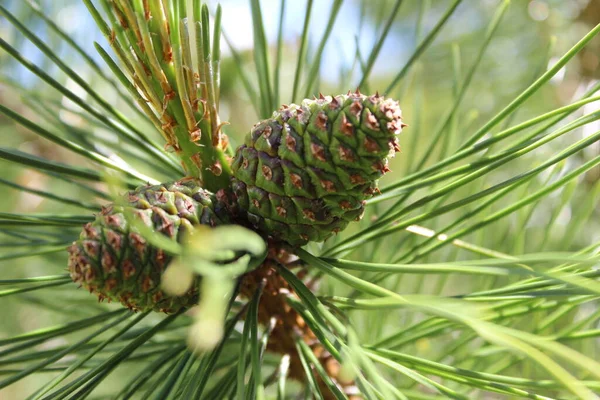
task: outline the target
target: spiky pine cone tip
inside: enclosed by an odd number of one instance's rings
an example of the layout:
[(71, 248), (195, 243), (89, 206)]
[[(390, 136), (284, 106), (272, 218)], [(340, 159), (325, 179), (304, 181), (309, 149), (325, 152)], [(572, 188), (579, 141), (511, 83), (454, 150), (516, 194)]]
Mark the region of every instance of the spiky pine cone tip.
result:
[(79, 239), (69, 249), (69, 269), (72, 280), (96, 295), (101, 300), (118, 301), (132, 310), (141, 311), (151, 310), (172, 313), (194, 305), (198, 298), (197, 285), (193, 285), (189, 291), (181, 296), (169, 296), (160, 289), (161, 276), (172, 258), (162, 250), (151, 245), (138, 233), (132, 229), (126, 218), (125, 207), (132, 211), (133, 218), (139, 219), (147, 226), (173, 240), (180, 240), (185, 231), (193, 230), (195, 225), (217, 226), (229, 222), (224, 205), (216, 200), (214, 195), (200, 187), (196, 181), (188, 180), (153, 186), (144, 186), (126, 194), (122, 202), (116, 203), (104, 208), (94, 221), (85, 225)]
[(397, 137), (404, 126), (398, 101), (378, 95), (365, 96), (358, 92), (345, 95), (322, 96), (318, 99), (304, 101), (299, 105), (282, 106), (272, 117), (257, 124), (246, 137), (244, 144), (238, 148), (232, 165), (233, 175), (231, 187), (238, 205), (251, 225), (264, 234), (293, 245), (303, 245), (310, 241), (319, 242), (344, 229), (348, 223), (363, 217), (365, 200), (377, 192), (377, 179), (389, 171), (388, 160), (399, 148)]

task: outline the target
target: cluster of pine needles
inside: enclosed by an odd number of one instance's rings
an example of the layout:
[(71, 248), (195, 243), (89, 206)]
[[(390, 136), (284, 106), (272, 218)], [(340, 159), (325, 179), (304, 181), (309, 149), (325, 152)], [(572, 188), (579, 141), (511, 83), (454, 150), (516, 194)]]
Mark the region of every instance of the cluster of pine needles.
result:
[[(100, 208), (124, 190), (198, 174), (208, 189), (218, 188), (229, 177), (227, 133), (237, 138), (218, 116), (231, 99), (244, 99), (246, 108), (230, 110), (230, 122), (267, 119), (278, 106), (336, 90), (321, 74), (325, 53), (336, 47), (332, 39), (343, 6), (357, 6), (337, 0), (327, 5), (307, 0), (297, 53), (290, 55), (285, 42), (287, 0), (280, 1), (275, 43), (267, 41), (264, 4), (250, 0), (254, 45), (250, 57), (235, 48), (226, 33), (227, 8), (216, 7), (212, 18), (209, 7), (198, 0), (113, 0), (82, 0), (106, 40), (92, 44), (72, 37), (32, 0), (14, 7), (0, 6), (0, 17), (15, 40), (0, 39), (1, 63), (20, 72), (1, 75), (1, 161), (3, 193), (42, 199), (41, 211), (0, 211), (0, 299), (4, 317), (0, 334), (0, 388), (10, 398), (46, 399), (103, 398), (183, 399), (348, 398), (380, 399), (569, 398), (594, 399), (600, 391), (599, 337), (600, 257), (594, 219), (600, 193), (598, 144), (600, 133), (582, 129), (597, 126), (600, 113), (585, 106), (599, 100), (600, 84), (591, 85), (570, 103), (523, 118), (524, 110), (600, 31), (597, 25), (546, 68), (555, 51), (552, 45), (525, 86), (514, 88), (514, 96), (483, 119), (471, 118), (463, 106), (475, 77), (486, 72), (481, 65), (509, 7), (509, 1), (499, 1), (470, 63), (463, 66), (460, 42), (453, 47), (453, 68), (444, 78), (453, 85), (448, 101), (431, 113), (421, 60), (463, 9), (463, 1), (420, 2), (414, 19), (399, 18), (407, 1), (380, 2), (390, 12), (380, 13), (376, 35), (367, 52), (357, 44), (354, 58), (340, 72), (340, 85), (381, 92), (400, 101), (410, 126), (402, 138), (402, 153), (361, 221), (330, 240), (294, 250), (299, 268), (279, 269), (287, 305), (312, 334), (313, 345), (299, 332), (288, 332), (294, 355), (268, 351), (271, 334), (281, 334), (263, 313), (265, 280), (244, 296), (231, 295), (223, 305), (225, 322), (217, 341), (202, 353), (190, 348), (186, 339), (195, 316), (182, 312), (171, 315), (132, 312), (116, 304), (101, 303), (75, 286), (66, 272), (66, 249)], [(411, 53), (385, 78), (374, 76), (375, 65), (386, 55), (382, 50), (396, 24), (413, 27), (417, 40)], [(318, 36), (310, 35), (313, 16), (327, 7), (326, 24)], [(225, 62), (237, 79), (234, 95), (225, 91)], [(360, 38), (365, 9), (378, 2), (363, 1), (361, 23), (354, 29)], [(297, 357), (304, 377), (290, 369), (290, 356)], [(77, 62), (73, 64), (54, 48), (64, 46)], [(424, 24), (435, 3), (438, 18), (433, 24)], [(531, 235), (529, 227), (539, 220), (542, 212), (543, 227)], [(39, 34), (41, 28), (61, 44), (50, 44)], [(221, 52), (221, 37), (229, 46), (227, 59)], [(334, 368), (323, 363), (322, 354), (335, 361)], [(37, 176), (28, 183), (16, 177), (30, 174)], [(568, 224), (560, 224), (566, 209), (571, 214)], [(21, 135), (34, 144), (23, 147)]]

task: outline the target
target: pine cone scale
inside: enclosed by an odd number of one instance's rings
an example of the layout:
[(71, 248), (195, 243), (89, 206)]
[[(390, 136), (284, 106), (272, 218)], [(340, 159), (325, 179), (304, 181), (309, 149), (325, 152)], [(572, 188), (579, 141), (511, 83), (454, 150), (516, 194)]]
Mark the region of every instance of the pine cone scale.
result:
[(388, 171), (387, 158), (392, 156), (398, 148), (395, 136), (402, 131), (401, 112), (397, 102), (375, 95), (367, 97), (357, 93), (304, 101), (301, 105), (282, 106), (272, 117), (257, 124), (246, 137), (245, 144), (238, 148), (232, 167), (233, 175), (231, 187), (242, 215), (256, 229), (266, 235), (293, 245), (302, 245), (310, 241), (321, 241), (346, 227), (349, 222), (360, 218), (364, 211), (364, 201), (376, 192), (376, 180)]
[(167, 296), (160, 288), (161, 277), (172, 258), (165, 251), (149, 244), (139, 233), (131, 231), (126, 218), (126, 212), (131, 212), (136, 219), (148, 227), (172, 240), (180, 241), (184, 232), (192, 230), (198, 224), (214, 226), (226, 223), (230, 220), (226, 212), (225, 206), (219, 203), (212, 194), (199, 187), (194, 181), (186, 181), (154, 186), (141, 187), (126, 195), (123, 203), (115, 204), (103, 209), (94, 222), (87, 224), (82, 231), (79, 239), (69, 249), (69, 269), (73, 280), (91, 292), (96, 294), (100, 300), (118, 301), (129, 308), (142, 311), (151, 310), (173, 313), (195, 304), (198, 296), (197, 285), (193, 285), (191, 289), (182, 296)]

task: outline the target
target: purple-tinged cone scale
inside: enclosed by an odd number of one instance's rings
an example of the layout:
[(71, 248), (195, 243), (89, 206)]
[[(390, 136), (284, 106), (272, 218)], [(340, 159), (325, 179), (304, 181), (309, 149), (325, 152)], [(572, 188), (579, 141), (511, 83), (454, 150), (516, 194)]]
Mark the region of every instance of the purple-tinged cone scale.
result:
[(198, 299), (197, 283), (183, 296), (170, 296), (161, 290), (160, 284), (162, 275), (172, 258), (162, 250), (151, 245), (138, 233), (132, 229), (126, 218), (125, 208), (129, 209), (134, 217), (156, 232), (180, 242), (185, 232), (193, 230), (195, 225), (217, 226), (228, 222), (225, 206), (215, 200), (214, 195), (202, 189), (195, 180), (187, 180), (159, 185), (141, 187), (126, 194), (122, 201), (103, 208), (94, 221), (85, 225), (78, 240), (69, 248), (69, 269), (72, 279), (84, 288), (97, 295), (100, 300), (117, 301), (134, 311), (145, 311), (150, 310), (173, 313), (196, 304)]

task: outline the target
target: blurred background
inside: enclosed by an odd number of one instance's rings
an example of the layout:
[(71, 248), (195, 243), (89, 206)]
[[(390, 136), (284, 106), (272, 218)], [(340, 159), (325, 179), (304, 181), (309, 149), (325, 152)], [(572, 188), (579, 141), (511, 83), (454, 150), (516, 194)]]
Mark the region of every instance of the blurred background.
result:
[[(458, 133), (436, 148), (426, 165), (440, 159), (522, 91), (600, 21), (600, 0), (513, 0), (486, 52), (463, 100), (452, 129)], [(409, 127), (401, 137), (403, 153), (394, 159), (383, 186), (415, 168), (416, 161), (429, 152), (431, 133), (455, 96), (456, 85), (476, 59), (483, 36), (500, 1), (496, 0), (466, 0), (461, 3), (437, 39), (391, 95), (399, 100)], [(526, 209), (467, 239), (489, 248), (516, 253), (549, 250), (575, 250), (599, 239), (597, 199), (600, 173), (596, 169), (580, 180), (538, 203), (535, 208)], [(0, 52), (0, 103), (55, 131), (65, 129), (116, 161), (123, 157), (143, 172), (160, 179), (161, 173), (127, 155), (128, 149), (116, 154), (111, 150), (120, 145), (102, 124), (83, 116), (78, 107), (18, 63), (7, 52)], [(74, 0), (38, 0), (40, 13), (35, 11), (30, 0), (0, 0), (3, 5), (50, 47), (100, 93), (142, 129), (155, 133), (151, 126), (134, 111), (133, 106), (115, 92), (65, 41), (49, 28), (42, 15), (54, 23), (91, 56), (104, 72), (109, 71), (94, 49), (93, 41), (107, 45), (81, 1)], [(320, 68), (318, 87), (325, 95), (355, 90), (361, 76), (356, 54), (366, 58), (381, 32), (395, 2), (391, 0), (344, 1)], [(223, 28), (228, 40), (222, 39), (221, 86), (221, 118), (231, 124), (224, 128), (235, 145), (258, 119), (254, 105), (249, 102), (228, 42), (235, 48), (237, 56), (244, 62), (244, 69), (253, 81), (252, 30), (249, 2), (245, 0), (223, 0)], [(368, 91), (384, 90), (405, 63), (419, 41), (437, 23), (451, 1), (432, 0), (422, 9), (420, 1), (404, 0), (371, 74)], [(11, 182), (28, 188), (64, 193), (85, 203), (94, 200), (94, 193), (72, 182), (0, 161), (0, 212), (58, 212), (72, 210), (70, 206), (48, 200), (10, 185)], [(575, 100), (600, 78), (600, 37), (596, 39), (514, 115), (508, 123), (517, 123)], [(74, 315), (85, 315), (85, 306), (80, 307), (76, 300), (85, 296), (68, 285), (40, 296), (34, 293), (0, 300), (0, 321), (0, 338), (59, 323), (64, 315), (51, 312), (52, 307), (68, 307)], [(31, 133), (0, 114), (0, 145), (68, 164), (89, 166), (88, 162)], [(289, 104), (306, 4), (304, 0), (286, 1), (283, 37), (285, 41), (281, 73), (281, 101)], [(0, 36), (55, 80), (85, 99), (87, 94), (60, 71), (52, 61), (0, 16)], [(575, 140), (571, 137), (544, 147), (501, 168), (458, 195), (475, 192), (514, 175), (553, 154), (560, 147)], [(32, 276), (41, 271), (49, 273), (48, 264), (56, 265), (54, 273), (63, 273), (67, 255), (59, 252), (41, 257), (0, 261), (0, 274), (13, 277)], [(314, 4), (307, 55), (309, 64), (325, 29), (332, 1), (320, 0)], [(275, 50), (281, 3), (277, 0), (261, 0), (269, 42)], [(0, 399), (20, 399), (45, 378), (38, 374), (0, 392)], [(508, 202), (554, 178), (545, 174), (511, 196)], [(568, 162), (579, 163), (600, 151), (598, 143)], [(597, 122), (572, 133), (580, 138), (600, 129)], [(427, 227), (434, 229), (453, 219), (446, 215)], [(433, 257), (444, 259), (461, 256), (443, 251)], [(0, 244), (10, 241), (0, 227)], [(456, 54), (463, 73), (456, 77)], [(597, 110), (599, 105), (591, 103), (582, 111)], [(403, 238), (388, 238), (390, 246)], [(89, 214), (93, 211), (79, 209), (79, 214)], [(418, 19), (422, 19), (421, 29), (416, 29)], [(383, 253), (382, 260), (394, 257)], [(49, 239), (40, 231), (40, 239)], [(377, 218), (376, 208), (370, 218)]]

